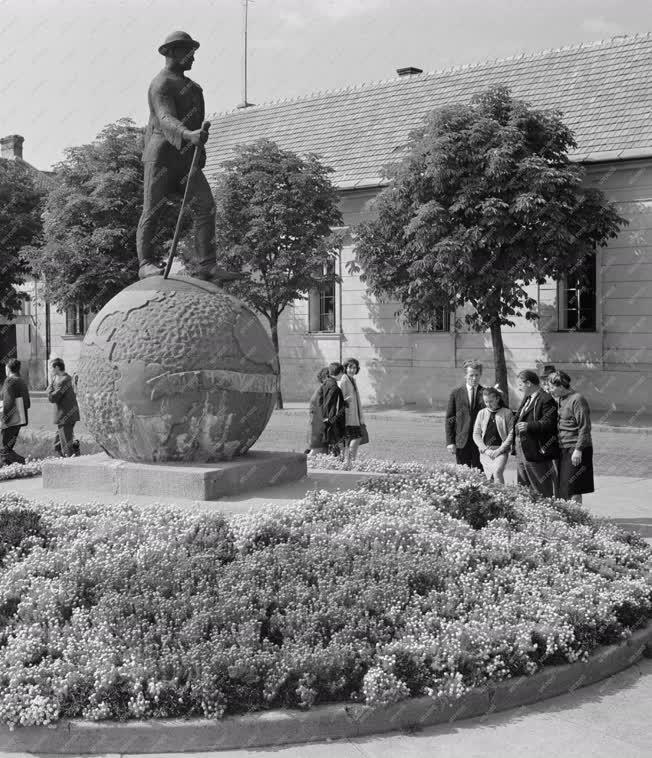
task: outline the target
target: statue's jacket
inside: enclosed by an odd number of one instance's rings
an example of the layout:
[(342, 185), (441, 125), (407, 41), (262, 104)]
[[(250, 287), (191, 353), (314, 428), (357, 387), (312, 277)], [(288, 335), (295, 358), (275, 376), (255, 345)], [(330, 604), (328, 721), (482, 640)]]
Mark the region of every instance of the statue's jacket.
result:
[[(151, 82), (148, 92), (150, 115), (145, 134), (145, 144), (142, 162), (154, 162), (162, 165), (188, 169), (192, 160), (193, 146), (182, 138), (184, 130), (195, 130), (201, 128), (205, 115), (205, 108), (202, 88), (188, 77), (163, 69)], [(202, 146), (199, 157), (199, 167), (203, 168), (205, 161), (205, 151)]]

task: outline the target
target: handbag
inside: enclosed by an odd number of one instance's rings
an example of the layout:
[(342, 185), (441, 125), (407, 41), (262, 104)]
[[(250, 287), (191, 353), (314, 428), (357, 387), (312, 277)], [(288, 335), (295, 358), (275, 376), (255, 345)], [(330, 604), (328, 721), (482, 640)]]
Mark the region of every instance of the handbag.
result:
[(360, 445), (369, 443), (369, 435), (367, 429), (366, 424), (361, 424), (360, 428), (362, 436), (361, 435), (360, 444), (362, 444)]

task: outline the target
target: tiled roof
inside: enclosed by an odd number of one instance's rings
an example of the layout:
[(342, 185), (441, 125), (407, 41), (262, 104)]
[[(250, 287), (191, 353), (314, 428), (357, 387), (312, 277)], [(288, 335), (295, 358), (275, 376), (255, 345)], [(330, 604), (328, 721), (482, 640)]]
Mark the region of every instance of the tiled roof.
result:
[(469, 100), (474, 94), (496, 84), (507, 84), (514, 96), (526, 100), (538, 108), (558, 108), (575, 134), (578, 146), (572, 158), (588, 162), (652, 156), (652, 35), (648, 33), (479, 63), (436, 72), (409, 76), (252, 107), (212, 117), (206, 169), (209, 178), (218, 172), (221, 163), (231, 157), (234, 146), (265, 137), (301, 154), (314, 152), (336, 170), (332, 180), (340, 188), (380, 185), (382, 168), (401, 154), (410, 130), (420, 125), (424, 116), (436, 106)]

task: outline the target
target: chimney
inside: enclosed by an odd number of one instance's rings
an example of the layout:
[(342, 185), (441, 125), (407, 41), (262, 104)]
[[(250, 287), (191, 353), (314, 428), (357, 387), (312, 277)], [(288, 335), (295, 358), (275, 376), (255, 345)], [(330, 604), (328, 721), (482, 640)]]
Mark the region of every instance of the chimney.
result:
[(0, 139), (0, 157), (10, 160), (23, 160), (23, 146), (24, 138), (19, 135), (10, 135)]
[(417, 75), (423, 73), (422, 69), (410, 66), (402, 68), (396, 70), (399, 77), (404, 77), (408, 76)]

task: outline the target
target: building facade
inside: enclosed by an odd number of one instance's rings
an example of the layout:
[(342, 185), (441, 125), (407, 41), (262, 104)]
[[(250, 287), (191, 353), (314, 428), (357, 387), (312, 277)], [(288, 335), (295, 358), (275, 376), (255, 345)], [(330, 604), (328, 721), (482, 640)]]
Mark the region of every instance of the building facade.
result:
[[(4, 362), (11, 357), (17, 357), (22, 363), (22, 374), (34, 389), (44, 387), (47, 375), (47, 362), (50, 351), (49, 334), (50, 309), (43, 298), (43, 284), (29, 277), (20, 288), (29, 297), (24, 302), (20, 313), (10, 320), (0, 316), (0, 364), (0, 381), (4, 380)], [(15, 134), (6, 136), (0, 139), (0, 159), (14, 161), (20, 164), (31, 173), (36, 187), (46, 191), (51, 188), (56, 180), (54, 173), (39, 170), (23, 159), (24, 137)], [(55, 319), (55, 331), (58, 326)]]
[(284, 312), (281, 335), (282, 384), (286, 400), (304, 400), (311, 394), (317, 370), (330, 361), (355, 356), (361, 361), (360, 388), (365, 404), (443, 406), (466, 358), (478, 358), (486, 365), (487, 380), (493, 381), (491, 335), (469, 332), (461, 322), (462, 313), (440, 313), (432, 323), (413, 328), (402, 323), (398, 303), (380, 302), (369, 296), (358, 276), (348, 274), (346, 264), (354, 258), (355, 227), (372, 209), (373, 200), (385, 184), (382, 167), (401, 158), (409, 134), (434, 107), (455, 102), (468, 102), (472, 95), (496, 84), (506, 84), (514, 95), (539, 108), (557, 108), (575, 133), (577, 146), (571, 157), (586, 167), (586, 184), (600, 188), (630, 224), (587, 264), (588, 280), (552, 282), (529, 289), (539, 305), (539, 321), (519, 320), (513, 328), (504, 328), (505, 351), (512, 387), (519, 370), (551, 363), (567, 371), (601, 416), (615, 410), (644, 414), (652, 402), (652, 118), (652, 36), (626, 37), (425, 74), (412, 67), (399, 70), (397, 79), (214, 115), (205, 173), (215, 182), (222, 162), (232, 157), (234, 146), (266, 137), (301, 154), (316, 153), (333, 169), (347, 236), (337, 267), (342, 284), (328, 281)]

